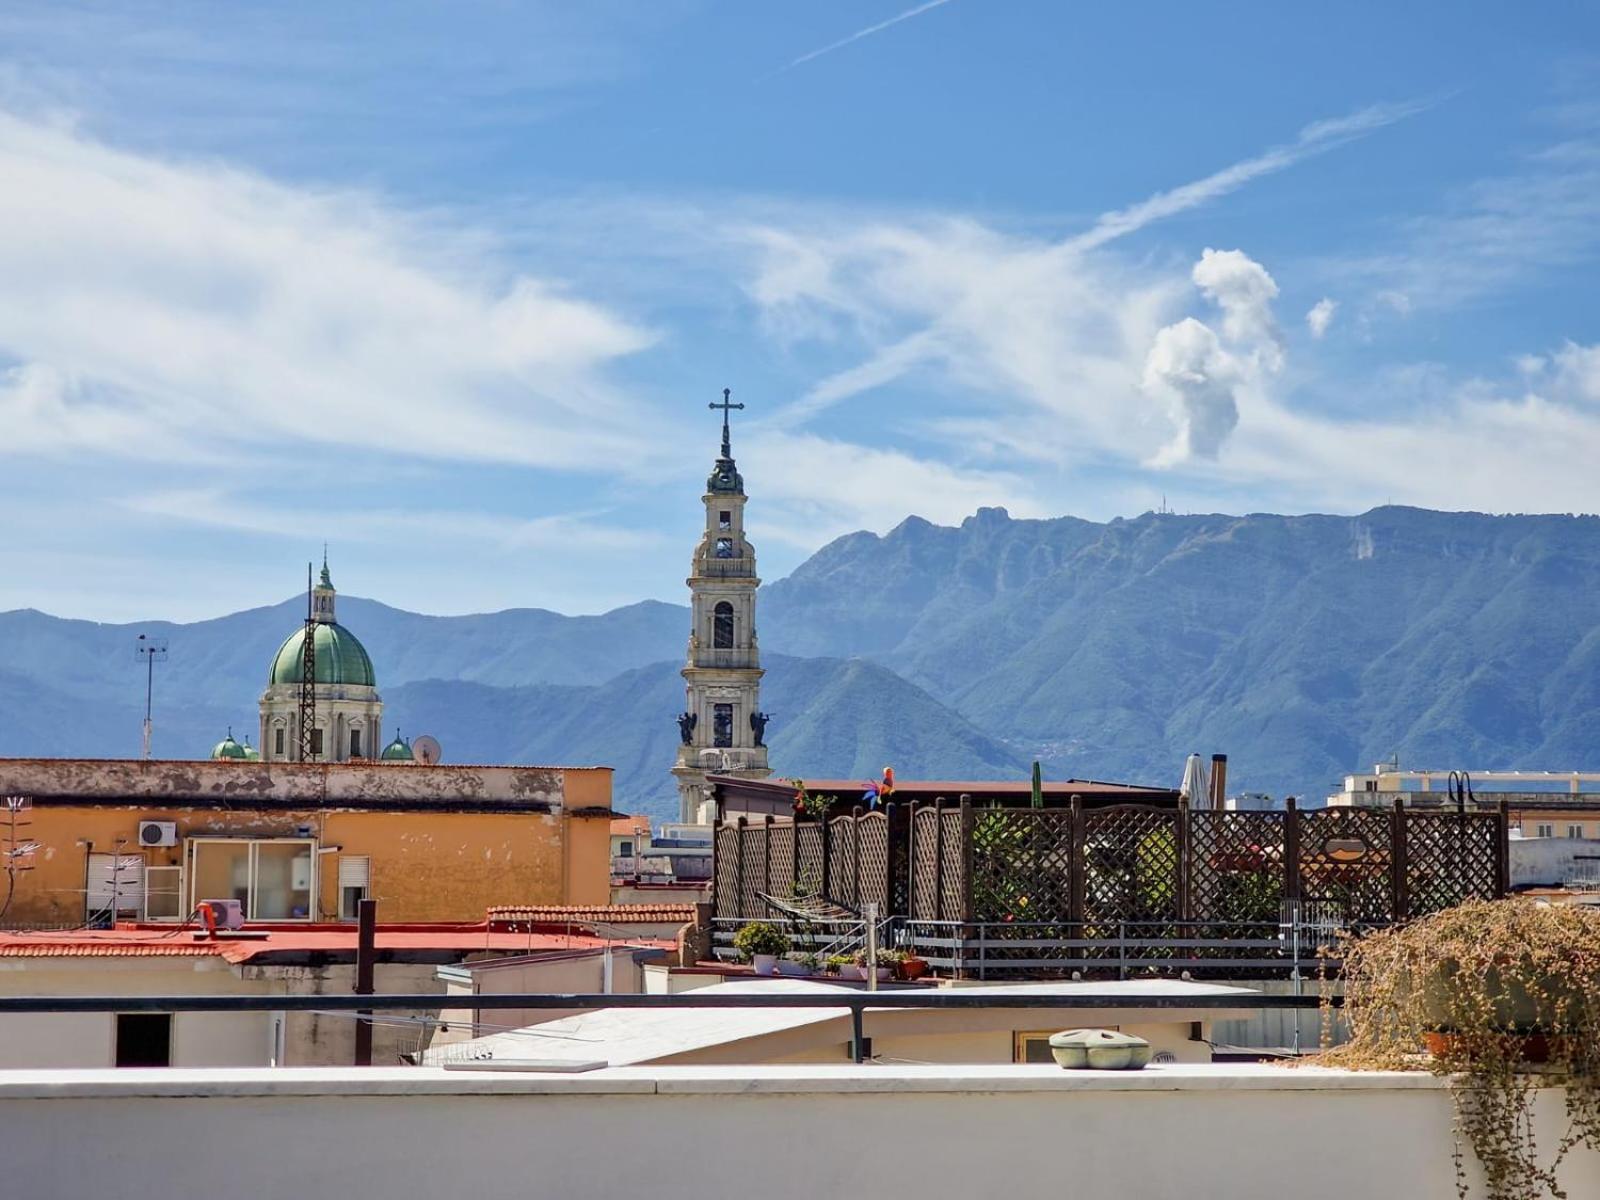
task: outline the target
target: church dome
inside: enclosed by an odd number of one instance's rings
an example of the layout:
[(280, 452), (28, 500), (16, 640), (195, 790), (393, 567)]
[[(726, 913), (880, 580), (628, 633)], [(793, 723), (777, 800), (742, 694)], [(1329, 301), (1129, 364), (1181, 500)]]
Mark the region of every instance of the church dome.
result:
[(380, 756), (380, 761), (393, 762), (414, 762), (415, 758), (411, 744), (403, 739), (397, 731), (394, 741), (384, 748)]
[(213, 760), (231, 760), (244, 761), (249, 760), (252, 756), (248, 748), (237, 742), (233, 737), (230, 729), (225, 739), (217, 744), (212, 750), (209, 757)]
[[(375, 687), (375, 679), (371, 660), (359, 640), (347, 628), (333, 622), (315, 624), (315, 683)], [(269, 677), (269, 684), (300, 684), (302, 680), (303, 651), (305, 631), (303, 627), (289, 634), (275, 655)]]

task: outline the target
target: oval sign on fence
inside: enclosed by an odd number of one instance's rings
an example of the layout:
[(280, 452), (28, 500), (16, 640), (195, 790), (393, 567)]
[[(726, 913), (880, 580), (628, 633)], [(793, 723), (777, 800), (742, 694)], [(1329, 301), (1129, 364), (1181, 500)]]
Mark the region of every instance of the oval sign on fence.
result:
[(1324, 841), (1322, 849), (1324, 856), (1338, 862), (1354, 862), (1366, 857), (1370, 850), (1368, 844), (1359, 837), (1334, 837)]

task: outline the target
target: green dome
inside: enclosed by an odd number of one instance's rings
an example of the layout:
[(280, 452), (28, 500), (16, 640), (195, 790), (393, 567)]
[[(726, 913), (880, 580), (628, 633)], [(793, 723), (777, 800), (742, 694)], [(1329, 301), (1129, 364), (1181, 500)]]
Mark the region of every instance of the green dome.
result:
[(230, 730), (224, 740), (220, 742), (212, 749), (209, 757), (213, 760), (246, 760), (251, 757), (250, 752), (233, 738)]
[(397, 733), (395, 739), (381, 752), (380, 761), (401, 761), (410, 762), (415, 761), (414, 753), (411, 745)]
[[(375, 687), (374, 673), (370, 658), (361, 643), (348, 629), (336, 623), (328, 622), (315, 625), (315, 682), (319, 684), (338, 684), (356, 686)], [(294, 631), (282, 644), (273, 661), (268, 684), (299, 684), (301, 680), (304, 632), (303, 628)]]

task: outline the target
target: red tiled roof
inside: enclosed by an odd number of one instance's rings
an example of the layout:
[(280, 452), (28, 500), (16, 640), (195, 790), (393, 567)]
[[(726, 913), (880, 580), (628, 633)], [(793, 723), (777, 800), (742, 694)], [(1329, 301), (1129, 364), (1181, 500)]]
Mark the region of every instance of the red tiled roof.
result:
[[(267, 936), (232, 939), (225, 934), (214, 940), (196, 937), (194, 927), (164, 930), (150, 927), (42, 932), (14, 931), (0, 932), (0, 957), (179, 957), (216, 956), (236, 965), (278, 954), (324, 953), (353, 956), (358, 932), (353, 926), (306, 926), (293, 928), (281, 926), (265, 930)], [(522, 954), (603, 947), (613, 940), (581, 932), (549, 931), (518, 932), (491, 928), (487, 923), (479, 926), (461, 925), (378, 927), (375, 946), (379, 953), (444, 951), (465, 954), (484, 951)], [(664, 949), (675, 948), (671, 940), (651, 939), (652, 944)]]
[(550, 906), (496, 906), (487, 910), (490, 924), (512, 920), (555, 925), (570, 923), (598, 922), (616, 925), (645, 923), (652, 924), (672, 922), (689, 923), (695, 919), (694, 904), (634, 904), (636, 905)]
[(646, 815), (631, 816), (625, 815), (618, 815), (611, 820), (610, 827), (610, 833), (614, 836), (633, 836), (637, 830), (641, 830), (645, 833), (650, 833), (652, 828), (650, 816)]

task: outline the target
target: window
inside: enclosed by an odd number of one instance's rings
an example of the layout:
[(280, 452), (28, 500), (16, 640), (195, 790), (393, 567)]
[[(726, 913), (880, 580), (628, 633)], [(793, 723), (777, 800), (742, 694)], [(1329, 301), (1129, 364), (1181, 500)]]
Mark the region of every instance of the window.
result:
[(115, 1016), (115, 1067), (167, 1067), (171, 1065), (172, 1013), (122, 1013)]
[(624, 840), (619, 843), (618, 854), (621, 857), (631, 857), (633, 854), (633, 841)]
[(734, 550), (734, 544), (732, 539), (727, 537), (720, 537), (716, 540), (715, 551), (715, 557), (719, 559), (726, 559), (736, 557)]
[(311, 753), (313, 757), (320, 757), (323, 752), (323, 730), (314, 728), (311, 732)]
[(721, 510), (718, 515), (718, 528), (722, 531), (731, 531), (731, 511), (727, 510)]
[(1580, 823), (1568, 824), (1567, 831), (1567, 837), (1580, 839), (1584, 837), (1584, 826)]
[(144, 873), (145, 888), (144, 919), (148, 921), (179, 921), (186, 915), (183, 906), (182, 870), (181, 866), (148, 866)]
[(282, 757), (285, 753), (285, 748), (286, 732), (283, 727), (279, 727), (274, 730), (274, 755)]
[(1554, 837), (1554, 828), (1553, 824), (1545, 824), (1541, 823), (1536, 826), (1536, 837)]
[(713, 614), (713, 649), (731, 649), (734, 645), (734, 612), (731, 603), (724, 601), (716, 603)]
[(733, 705), (729, 703), (718, 703), (713, 706), (713, 747), (731, 747), (733, 743)]
[(314, 871), (315, 841), (308, 839), (266, 839), (256, 840), (201, 838), (192, 840), (191, 908), (200, 901), (214, 899), (237, 899), (241, 903), (245, 917), (252, 920), (308, 920), (314, 915)]
[(1365, 780), (1365, 792), (1377, 792), (1377, 780)]
[(341, 856), (338, 864), (339, 914), (341, 920), (355, 920), (359, 918), (359, 903), (370, 896), (370, 858), (366, 856)]
[(352, 728), (349, 732), (349, 758), (358, 758), (362, 756), (361, 739), (361, 730), (358, 728)]

